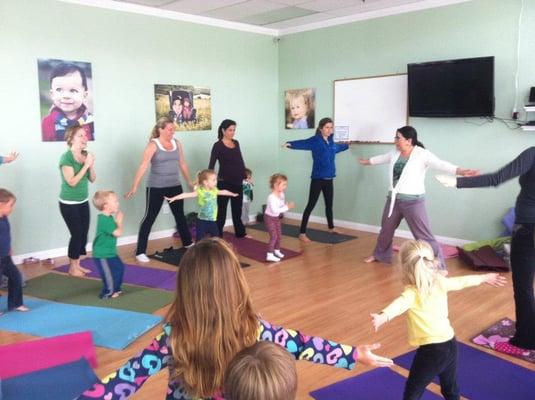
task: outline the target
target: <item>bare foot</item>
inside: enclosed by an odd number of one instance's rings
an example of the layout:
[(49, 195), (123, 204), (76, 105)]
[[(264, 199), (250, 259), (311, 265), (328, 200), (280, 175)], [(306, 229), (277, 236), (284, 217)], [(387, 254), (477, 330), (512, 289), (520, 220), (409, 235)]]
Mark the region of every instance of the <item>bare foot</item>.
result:
[(247, 234), (243, 237), (245, 238), (252, 239), (253, 237), (251, 235)]
[(69, 275), (77, 277), (81, 277), (85, 276), (85, 274), (81, 269), (75, 268), (70, 268), (68, 272)]
[(330, 231), (329, 232), (333, 234), (338, 234), (342, 233), (336, 228), (333, 228), (328, 230)]
[(121, 292), (114, 292), (111, 296), (112, 298), (116, 298), (120, 296)]
[(363, 261), (366, 263), (371, 263), (377, 261), (375, 257), (373, 255), (366, 257)]
[(22, 312), (26, 312), (31, 310), (27, 307), (23, 305), (21, 306), (20, 306), (14, 309), (17, 311)]
[(302, 233), (300, 234), (299, 235), (299, 240), (300, 240), (305, 243), (310, 243), (311, 241), (307, 236), (306, 234)]
[(87, 274), (85, 273), (90, 273), (91, 271), (92, 270), (79, 266), (78, 265), (79, 271), (80, 269), (83, 273)]

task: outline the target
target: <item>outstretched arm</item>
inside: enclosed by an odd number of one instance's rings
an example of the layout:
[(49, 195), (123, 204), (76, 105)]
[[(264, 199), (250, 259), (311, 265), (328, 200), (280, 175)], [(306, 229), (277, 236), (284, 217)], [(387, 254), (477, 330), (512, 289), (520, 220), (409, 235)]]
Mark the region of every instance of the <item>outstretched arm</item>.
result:
[(286, 348), (296, 359), (305, 360), (347, 369), (353, 369), (357, 361), (365, 365), (382, 366), (389, 366), (393, 365), (392, 360), (379, 356), (375, 355), (372, 350), (379, 348), (380, 344), (364, 345), (356, 347), (341, 344), (318, 337), (313, 337), (303, 334), (298, 331), (284, 328), (272, 325), (268, 322), (262, 320), (258, 339), (260, 340), (273, 342)]
[(8, 155), (4, 156), (0, 156), (0, 164), (5, 163), (9, 163), (13, 161), (18, 157), (19, 154), (20, 153), (12, 151), (14, 152), (10, 152)]
[(164, 196), (165, 199), (170, 203), (174, 202), (174, 201), (197, 197), (197, 193), (196, 191), (194, 192), (188, 192), (182, 193), (173, 197), (168, 197)]
[(531, 169), (535, 163), (535, 147), (531, 147), (524, 151), (512, 161), (495, 172), (478, 176), (457, 178), (457, 188), (465, 188), (482, 187), (497, 186), (505, 182), (521, 175), (525, 173)]
[(116, 371), (103, 378), (99, 383), (94, 384), (92, 388), (86, 391), (76, 399), (81, 400), (93, 400), (98, 399), (105, 400), (125, 400), (134, 394), (143, 385), (147, 378), (157, 373), (167, 366), (168, 362), (173, 359), (169, 355), (171, 350), (167, 343), (168, 335), (165, 331), (152, 340), (151, 344), (135, 357), (132, 358)]
[(283, 146), (284, 147), (289, 148), (295, 150), (312, 150), (314, 140), (314, 136), (311, 137), (307, 139), (299, 140), (298, 140), (286, 142)]
[(144, 151), (143, 158), (137, 170), (135, 175), (134, 180), (130, 189), (124, 196), (127, 199), (131, 197), (137, 190), (140, 182), (145, 173), (148, 168), (149, 164), (157, 149), (156, 145), (152, 142), (147, 145)]
[(218, 190), (218, 196), (224, 196), (235, 197), (240, 196), (236, 193), (234, 193), (227, 190)]

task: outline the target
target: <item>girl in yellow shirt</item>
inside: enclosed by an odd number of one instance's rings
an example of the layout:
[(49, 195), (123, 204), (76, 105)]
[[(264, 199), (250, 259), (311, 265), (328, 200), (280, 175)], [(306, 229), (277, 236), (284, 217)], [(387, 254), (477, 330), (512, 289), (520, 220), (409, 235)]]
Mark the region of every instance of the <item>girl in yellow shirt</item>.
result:
[(448, 316), (447, 292), (485, 283), (494, 286), (503, 286), (506, 282), (505, 278), (495, 273), (447, 278), (438, 271), (438, 262), (435, 258), (433, 250), (427, 242), (419, 240), (411, 240), (404, 243), (399, 250), (403, 282), (406, 286), (402, 294), (378, 314), (371, 314), (375, 332), (384, 324), (407, 311), (409, 345), (418, 346), (404, 391), (403, 400), (420, 399), (427, 385), (438, 375), (440, 380), (442, 394), (446, 400), (459, 400), (459, 388), (456, 380), (457, 358), (457, 345)]

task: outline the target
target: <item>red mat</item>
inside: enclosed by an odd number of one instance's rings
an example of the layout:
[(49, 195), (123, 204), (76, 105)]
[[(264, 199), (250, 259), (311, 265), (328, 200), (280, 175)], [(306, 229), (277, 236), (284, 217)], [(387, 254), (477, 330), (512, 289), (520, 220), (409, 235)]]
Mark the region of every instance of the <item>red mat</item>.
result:
[[(225, 240), (233, 245), (236, 251), (242, 256), (253, 259), (260, 262), (266, 262), (267, 248), (268, 244), (252, 238), (236, 238), (234, 234), (226, 232), (224, 234)], [(291, 249), (281, 248), (281, 252), (286, 256), (281, 260), (281, 262), (287, 259), (301, 255), (301, 253), (290, 250)]]
[(5, 379), (52, 367), (53, 367), (76, 361), (83, 357), (88, 361), (93, 368), (97, 367), (96, 355), (91, 333), (89, 331), (83, 332), (11, 344), (0, 347), (0, 379)]

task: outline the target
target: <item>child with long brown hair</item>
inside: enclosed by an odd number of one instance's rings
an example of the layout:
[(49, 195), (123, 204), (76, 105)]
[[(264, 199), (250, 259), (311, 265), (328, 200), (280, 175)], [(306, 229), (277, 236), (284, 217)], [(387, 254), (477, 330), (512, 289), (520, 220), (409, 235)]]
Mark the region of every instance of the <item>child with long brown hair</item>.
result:
[(297, 359), (303, 359), (352, 370), (357, 361), (364, 364), (378, 366), (391, 366), (393, 361), (371, 353), (380, 345), (346, 346), (317, 337), (311, 337), (294, 330), (287, 330), (260, 319), (252, 304), (249, 287), (241, 268), (239, 260), (229, 244), (217, 237), (200, 241), (186, 252), (181, 261), (178, 273), (176, 296), (169, 311), (164, 331), (153, 340), (151, 344), (117, 371), (104, 378), (79, 398), (85, 400), (97, 399), (124, 400), (137, 391), (148, 377), (155, 374), (165, 367), (169, 368), (169, 384), (166, 400), (221, 397), (225, 371), (231, 361), (238, 352), (258, 341), (272, 341), (284, 347)]
[(402, 244), (399, 253), (403, 282), (406, 286), (400, 297), (395, 300), (378, 314), (371, 314), (375, 332), (384, 324), (407, 311), (409, 345), (418, 346), (410, 371), (403, 395), (404, 400), (421, 398), (427, 385), (438, 375), (440, 380), (441, 392), (446, 400), (459, 400), (459, 388), (456, 381), (457, 357), (457, 343), (448, 316), (447, 292), (485, 283), (494, 286), (503, 286), (506, 279), (495, 273), (447, 278), (439, 271), (440, 262), (429, 243), (421, 240), (409, 240)]

